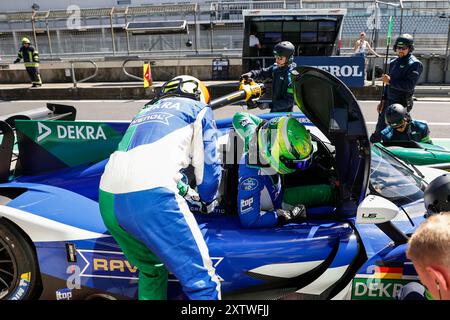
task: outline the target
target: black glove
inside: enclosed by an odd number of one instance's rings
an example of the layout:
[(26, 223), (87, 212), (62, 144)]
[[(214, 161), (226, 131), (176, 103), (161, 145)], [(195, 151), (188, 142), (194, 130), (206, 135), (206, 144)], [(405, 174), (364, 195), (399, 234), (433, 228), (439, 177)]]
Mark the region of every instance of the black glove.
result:
[(259, 103), (258, 102), (257, 107), (262, 110), (269, 109), (270, 109), (270, 103), (261, 102), (263, 103)]
[(240, 76), (240, 80), (244, 80), (243, 79), (247, 80), (253, 76), (251, 72), (246, 72), (248, 73), (245, 73)]
[(282, 225), (293, 222), (300, 222), (306, 219), (307, 215), (306, 214), (306, 207), (302, 204), (301, 204), (294, 207), (290, 210), (277, 209), (276, 212), (278, 219), (279, 224)]
[(20, 62), (20, 59), (17, 58), (13, 63), (15, 64)]

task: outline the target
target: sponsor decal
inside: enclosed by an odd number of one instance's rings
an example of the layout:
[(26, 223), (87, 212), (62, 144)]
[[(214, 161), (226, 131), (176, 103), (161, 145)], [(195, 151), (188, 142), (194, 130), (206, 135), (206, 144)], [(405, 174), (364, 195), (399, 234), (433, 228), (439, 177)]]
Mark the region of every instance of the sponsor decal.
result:
[(241, 213), (244, 213), (252, 209), (253, 201), (254, 203), (254, 198), (253, 197), (246, 199), (242, 199), (240, 202), (240, 209)]
[(167, 125), (169, 125), (168, 119), (172, 117), (173, 117), (173, 115), (168, 113), (161, 112), (157, 112), (155, 113), (147, 114), (134, 119), (133, 120), (130, 125), (131, 126), (138, 125), (143, 123), (152, 122), (158, 122)]
[(44, 139), (49, 135), (51, 134), (51, 129), (42, 123), (40, 122), (38, 122), (38, 132), (39, 136), (37, 138), (37, 142), (39, 142)]
[(160, 101), (160, 102), (153, 105), (148, 106), (145, 110), (145, 112), (151, 111), (164, 109), (169, 110), (173, 109), (180, 110), (181, 105), (180, 104), (179, 102), (167, 101)]
[(244, 119), (240, 121), (240, 125), (243, 127), (245, 127), (250, 123), (249, 119), (245, 118), (247, 119)]
[[(56, 125), (56, 135), (57, 139), (80, 140), (107, 140), (106, 136), (101, 126), (80, 125), (75, 124), (71, 125)], [(48, 126), (41, 122), (38, 122), (38, 135), (35, 142), (40, 142), (52, 134), (53, 130)]]
[(86, 264), (79, 275), (81, 277), (117, 278), (122, 279), (137, 279), (137, 268), (129, 263), (122, 252), (99, 251), (95, 250), (80, 250), (76, 249), (77, 253), (82, 257)]
[(72, 290), (68, 288), (63, 288), (65, 289), (60, 289), (56, 291), (56, 299), (59, 300), (71, 300), (72, 298)]
[[(77, 249), (78, 254), (80, 255), (86, 264), (78, 277), (107, 278), (137, 280), (138, 278), (138, 269), (129, 263), (126, 259), (125, 255), (121, 252), (105, 251)], [(216, 268), (224, 258), (222, 257), (211, 257), (214, 267)], [(178, 281), (171, 273), (169, 276), (169, 281)], [(220, 282), (224, 280), (219, 277)]]
[(364, 75), (365, 71), (364, 58), (362, 57), (318, 57), (296, 56), (294, 60), (297, 65), (301, 65), (312, 66), (327, 71), (342, 81), (349, 86), (360, 87), (364, 86)]
[(392, 300), (396, 298), (402, 287), (413, 280), (395, 279), (387, 279), (365, 278), (356, 278), (353, 280), (352, 295), (352, 300), (384, 300), (388, 299)]
[(247, 191), (251, 191), (256, 189), (258, 186), (258, 182), (256, 179), (252, 178), (247, 178), (241, 182), (241, 186), (243, 190)]
[(29, 284), (30, 286), (31, 276), (31, 272), (27, 272), (29, 273), (25, 273), (21, 274), (20, 279), (19, 285), (15, 292), (12, 295), (11, 300), (21, 300), (26, 294), (28, 290)]
[(352, 295), (352, 299), (369, 299), (373, 300), (378, 299), (395, 299), (403, 286), (413, 281), (418, 281), (418, 276), (413, 266), (412, 262), (406, 261), (408, 262), (394, 262), (384, 263), (380, 262), (375, 265), (370, 265), (367, 269), (367, 274), (358, 274), (353, 280)]

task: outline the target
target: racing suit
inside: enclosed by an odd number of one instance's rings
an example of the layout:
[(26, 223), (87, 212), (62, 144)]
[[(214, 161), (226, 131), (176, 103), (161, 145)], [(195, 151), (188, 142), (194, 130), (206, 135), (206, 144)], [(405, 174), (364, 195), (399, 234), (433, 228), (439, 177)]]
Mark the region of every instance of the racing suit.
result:
[(263, 121), (262, 119), (249, 113), (239, 112), (234, 115), (233, 120), (233, 126), (238, 134), (244, 141), (244, 151), (239, 164), (238, 194), (237, 211), (239, 215), (241, 223), (245, 228), (259, 228), (274, 227), (279, 224), (277, 213), (277, 209), (289, 209), (299, 204), (303, 204), (306, 206), (317, 206), (332, 203), (335, 196), (334, 191), (330, 186), (325, 184), (307, 185), (286, 188), (282, 189), (282, 177), (273, 169), (259, 157), (257, 150), (257, 134), (255, 134), (257, 128)]
[(381, 112), (379, 113), (375, 131), (370, 138), (372, 143), (379, 142), (381, 138), (381, 131), (386, 127), (385, 118), (385, 111), (388, 106), (395, 103), (398, 103), (404, 106), (410, 112), (413, 106), (413, 102), (412, 95), (413, 97), (415, 87), (423, 70), (423, 65), (414, 55), (409, 54), (401, 58), (397, 57), (390, 62), (389, 69), (390, 80), (389, 85), (385, 86), (383, 94), (384, 106)]
[(108, 229), (120, 246), (131, 263), (139, 268), (139, 299), (165, 299), (167, 290), (167, 272), (165, 267), (173, 273), (180, 282), (186, 295), (191, 299), (202, 300), (220, 299), (220, 284), (212, 264), (206, 244), (199, 227), (184, 198), (179, 195), (177, 185), (182, 177), (181, 170), (191, 164), (194, 168), (198, 192), (203, 202), (210, 203), (215, 199), (221, 176), (221, 167), (218, 155), (217, 132), (212, 110), (203, 103), (183, 97), (167, 97), (142, 109), (133, 120), (119, 145), (118, 150), (111, 155), (100, 182), (99, 202), (102, 216)]
[(30, 46), (26, 47), (22, 46), (19, 50), (18, 54), (18, 58), (13, 62), (16, 63), (23, 59), (26, 70), (30, 78), (31, 82), (33, 86), (42, 85), (42, 83), (39, 71), (39, 58), (38, 51), (34, 47)]
[(391, 127), (385, 128), (381, 133), (382, 141), (413, 141), (425, 143), (432, 143), (429, 135), (430, 131), (428, 125), (424, 122), (419, 121), (415, 120), (411, 120), (407, 126), (406, 131), (400, 132)]
[(272, 79), (272, 102), (268, 104), (270, 108), (270, 112), (293, 112), (294, 100), (292, 82), (292, 77), (291, 72), (296, 66), (295, 62), (280, 68), (276, 63), (269, 67), (258, 70), (253, 70), (248, 73), (252, 73), (252, 78), (259, 80)]

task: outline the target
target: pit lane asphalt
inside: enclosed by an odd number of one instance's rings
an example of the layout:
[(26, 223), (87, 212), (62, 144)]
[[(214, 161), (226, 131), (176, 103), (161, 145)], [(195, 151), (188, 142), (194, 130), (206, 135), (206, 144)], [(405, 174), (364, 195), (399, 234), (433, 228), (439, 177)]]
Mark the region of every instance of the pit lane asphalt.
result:
[[(37, 101), (0, 101), (0, 116), (2, 116), (13, 113), (21, 112), (35, 108), (45, 107), (46, 102), (50, 102), (73, 105), (77, 108), (77, 120), (124, 120), (129, 121), (143, 106), (149, 100), (65, 100), (43, 101), (39, 100)], [(450, 99), (446, 98), (438, 99), (428, 99), (424, 98), (415, 102), (412, 112), (413, 118), (420, 120), (426, 120), (430, 127), (432, 138), (450, 138)], [(362, 110), (366, 121), (369, 134), (373, 131), (377, 119), (376, 106), (378, 101), (359, 101)], [(242, 105), (234, 105), (220, 108), (214, 111), (216, 119), (231, 117), (235, 112), (247, 110)], [(265, 110), (254, 109), (249, 112), (256, 114), (265, 113)]]

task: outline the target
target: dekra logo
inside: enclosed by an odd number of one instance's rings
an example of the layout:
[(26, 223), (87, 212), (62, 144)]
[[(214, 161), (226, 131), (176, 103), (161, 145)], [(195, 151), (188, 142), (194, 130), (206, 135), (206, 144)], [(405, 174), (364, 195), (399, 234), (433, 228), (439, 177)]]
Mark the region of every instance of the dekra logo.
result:
[[(57, 125), (56, 128), (57, 139), (82, 140), (97, 140), (101, 139), (106, 140), (106, 136), (101, 126), (96, 127), (87, 125)], [(38, 133), (37, 142), (40, 142), (53, 133), (51, 128), (41, 122), (38, 122)]]

